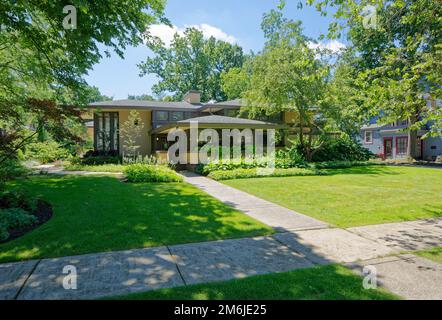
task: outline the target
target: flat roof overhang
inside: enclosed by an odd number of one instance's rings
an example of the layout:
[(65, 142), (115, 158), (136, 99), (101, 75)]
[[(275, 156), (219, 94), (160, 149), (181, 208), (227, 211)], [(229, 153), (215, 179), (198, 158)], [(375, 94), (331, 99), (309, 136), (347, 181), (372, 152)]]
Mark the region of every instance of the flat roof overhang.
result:
[[(231, 124), (223, 123), (208, 123), (194, 122), (198, 125), (198, 129), (276, 129), (286, 129), (287, 127), (286, 125), (278, 124), (245, 124), (235, 123)], [(170, 124), (162, 126), (158, 128), (151, 130), (150, 134), (165, 134), (177, 129), (186, 130), (190, 130), (190, 123), (170, 123)]]

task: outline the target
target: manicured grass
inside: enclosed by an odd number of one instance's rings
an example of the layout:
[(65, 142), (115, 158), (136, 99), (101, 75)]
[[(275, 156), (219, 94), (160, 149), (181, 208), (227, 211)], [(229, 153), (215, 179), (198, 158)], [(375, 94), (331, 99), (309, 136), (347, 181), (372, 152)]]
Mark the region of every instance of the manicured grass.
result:
[(62, 256), (172, 244), (206, 241), (229, 238), (263, 235), (273, 233), (270, 228), (225, 205), (194, 187), (185, 183), (148, 183), (132, 184), (120, 182), (117, 178), (106, 176), (69, 176), (65, 177), (37, 177), (15, 182), (11, 187), (24, 187), (52, 204), (54, 208), (54, 217), (37, 229), (19, 239), (0, 245), (0, 262), (4, 262), (25, 259), (57, 257)]
[(103, 172), (109, 173), (107, 172), (116, 173), (122, 173), (126, 167), (125, 165), (112, 164), (102, 165), (80, 165), (69, 164), (63, 168), (67, 171), (77, 171), (98, 172)]
[(363, 300), (398, 299), (400, 298), (382, 289), (372, 290), (365, 290), (362, 285), (362, 279), (351, 271), (339, 265), (332, 265), (303, 269), (288, 272), (256, 276), (243, 279), (214, 283), (179, 287), (170, 289), (164, 289), (114, 298), (112, 299), (137, 300), (253, 300), (351, 300)]
[(342, 227), (347, 227), (391, 222), (412, 220), (442, 216), (442, 199), (441, 195), (442, 169), (383, 166), (369, 166), (345, 169), (327, 170), (331, 175), (322, 176), (288, 177), (254, 179), (234, 180), (224, 181), (224, 183), (262, 198), (329, 223)]
[(442, 264), (442, 247), (437, 247), (432, 249), (424, 251), (414, 252), (413, 253), (425, 258), (432, 260), (435, 262)]

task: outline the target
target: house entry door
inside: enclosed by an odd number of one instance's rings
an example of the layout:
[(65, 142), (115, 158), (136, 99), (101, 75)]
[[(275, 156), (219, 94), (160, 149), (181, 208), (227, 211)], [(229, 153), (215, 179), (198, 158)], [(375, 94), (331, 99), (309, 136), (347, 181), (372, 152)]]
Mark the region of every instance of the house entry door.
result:
[(385, 158), (392, 158), (393, 154), (393, 139), (391, 138), (385, 138), (384, 141), (384, 154)]

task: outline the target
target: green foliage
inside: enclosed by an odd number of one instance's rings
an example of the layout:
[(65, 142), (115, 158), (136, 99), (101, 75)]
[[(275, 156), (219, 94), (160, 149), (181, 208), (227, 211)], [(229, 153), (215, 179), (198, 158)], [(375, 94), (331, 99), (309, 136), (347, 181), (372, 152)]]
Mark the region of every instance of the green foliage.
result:
[(227, 95), (227, 99), (232, 99), (243, 98), (245, 92), (250, 89), (251, 82), (250, 84), (251, 77), (253, 70), (253, 62), (255, 57), (252, 53), (251, 55), (245, 56), (245, 60), (242, 67), (234, 67), (227, 71), (224, 71), (221, 75), (221, 83), (222, 89), (225, 93)]
[(67, 171), (77, 171), (98, 172), (106, 172), (119, 173), (123, 172), (125, 167), (124, 165), (116, 164), (93, 165), (74, 164), (71, 163), (63, 167)]
[[(25, 136), (29, 124), (42, 134), (42, 127), (57, 141), (68, 139), (79, 143), (80, 138), (71, 127), (72, 123), (81, 124), (80, 113), (76, 107), (82, 107), (97, 97), (97, 91), (87, 85), (84, 77), (101, 58), (103, 54), (109, 55), (112, 50), (122, 57), (126, 46), (142, 44), (147, 27), (154, 23), (165, 22), (164, 16), (165, 0), (116, 0), (108, 3), (93, 1), (74, 0), (67, 2), (63, 0), (45, 1), (25, 1), (3, 0), (0, 5), (0, 126), (9, 137), (8, 144), (0, 143), (0, 150), (7, 150), (7, 156), (14, 156), (17, 151), (29, 142), (36, 133)], [(68, 15), (62, 11), (68, 3), (76, 8), (77, 22), (76, 30), (65, 30), (63, 21)]]
[(43, 163), (47, 163), (68, 158), (69, 152), (65, 149), (60, 146), (60, 144), (54, 141), (48, 141), (46, 142), (34, 142), (27, 145), (24, 153), (25, 159), (30, 160), (37, 160)]
[(313, 156), (313, 162), (338, 161), (367, 161), (375, 156), (367, 149), (363, 147), (360, 143), (349, 138), (338, 138), (336, 139), (331, 139), (326, 141), (321, 147)]
[[(329, 37), (338, 37), (344, 29), (350, 44), (349, 48), (354, 54), (349, 66), (354, 70), (354, 87), (358, 89), (348, 93), (348, 99), (357, 101), (357, 110), (367, 118), (373, 116), (380, 116), (379, 123), (386, 124), (399, 120), (410, 120), (410, 139), (416, 140), (418, 130), (424, 125), (435, 123), (425, 137), (432, 135), (439, 136), (442, 119), (442, 109), (430, 103), (442, 95), (442, 43), (442, 5), (432, 0), (380, 0), (374, 2), (370, 0), (354, 1), (328, 0), (309, 0), (309, 4), (316, 4), (316, 8), (325, 13), (332, 6), (334, 19), (329, 29)], [(368, 6), (375, 8), (376, 20), (372, 27), (367, 27), (367, 19), (361, 12)], [(416, 144), (410, 144), (410, 156), (416, 157), (417, 152)], [(352, 102), (350, 107), (356, 106)]]
[(9, 230), (14, 229), (19, 229), (27, 227), (32, 225), (37, 222), (37, 218), (26, 211), (20, 208), (12, 208), (8, 209), (0, 209), (0, 241), (6, 240), (9, 236)]
[(307, 160), (311, 162), (311, 156), (315, 148), (315, 137), (323, 135), (324, 131), (324, 125), (320, 119), (322, 103), (321, 102), (324, 97), (327, 83), (330, 73), (328, 64), (324, 61), (317, 58), (318, 52), (310, 47), (310, 43), (307, 38), (302, 32), (301, 23), (285, 18), (281, 12), (273, 10), (264, 16), (262, 27), (266, 40), (266, 45), (262, 53), (254, 58), (253, 62), (249, 89), (244, 94), (247, 104), (247, 111), (251, 117), (263, 114), (268, 116), (283, 112), (294, 112), (293, 122), (289, 124), (298, 131), (299, 140)]
[(125, 167), (124, 172), (128, 182), (136, 183), (141, 182), (182, 182), (183, 178), (174, 171), (166, 166), (158, 165), (133, 164)]
[(37, 205), (38, 199), (34, 196), (29, 193), (25, 190), (19, 189), (10, 190), (4, 191), (0, 193), (0, 209), (15, 208), (21, 208), (28, 211), (33, 211), (37, 209)]
[(242, 159), (238, 162), (232, 161), (225, 162), (221, 161), (215, 162), (211, 162), (207, 164), (201, 164), (197, 166), (196, 171), (201, 174), (206, 175), (214, 171), (226, 171), (240, 169), (247, 169), (266, 168), (274, 164), (275, 168), (283, 169), (299, 167), (301, 168), (306, 166), (306, 163), (303, 158), (294, 152), (290, 152), (278, 151), (274, 159), (269, 157), (265, 157), (257, 158), (249, 160)]
[(227, 96), (221, 86), (221, 74), (235, 67), (241, 67), (243, 63), (243, 52), (241, 47), (223, 41), (217, 40), (213, 37), (205, 39), (202, 32), (194, 28), (188, 28), (183, 35), (175, 34), (174, 38), (169, 48), (159, 38), (149, 40), (149, 46), (156, 56), (148, 57), (144, 63), (140, 65), (141, 74), (154, 74), (160, 79), (159, 83), (155, 84), (152, 89), (155, 94), (160, 95), (164, 93), (172, 93), (175, 100), (181, 100), (186, 92), (192, 89), (202, 91), (202, 101), (207, 101), (211, 100), (222, 101), (226, 100)]
[(117, 156), (91, 156), (93, 157), (88, 157), (81, 159), (81, 164), (86, 165), (98, 165), (113, 164), (117, 164), (121, 163), (121, 157)]
[[(0, 166), (0, 184), (3, 183), (8, 180), (14, 179), (14, 178), (23, 176), (30, 172), (29, 171), (29, 170), (22, 165), (19, 161), (15, 159), (7, 158)], [(0, 190), (1, 192), (1, 188), (0, 186)]]
[(254, 168), (256, 169), (238, 169), (223, 171), (224, 170), (214, 171), (210, 172), (209, 177), (215, 180), (225, 180), (240, 179), (253, 178), (276, 177), (299, 176), (304, 176), (325, 175), (326, 173), (317, 170), (311, 169), (300, 168), (278, 169), (274, 169), (273, 172), (262, 169)]

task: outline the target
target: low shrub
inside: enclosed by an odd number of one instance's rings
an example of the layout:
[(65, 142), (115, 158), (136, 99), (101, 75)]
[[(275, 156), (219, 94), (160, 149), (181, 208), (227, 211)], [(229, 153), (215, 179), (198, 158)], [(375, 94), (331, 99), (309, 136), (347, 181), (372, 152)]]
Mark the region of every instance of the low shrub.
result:
[(376, 156), (358, 142), (350, 138), (338, 138), (336, 139), (332, 139), (328, 141), (314, 154), (312, 158), (313, 162), (340, 161), (367, 161)]
[(71, 159), (71, 163), (75, 164), (92, 165), (116, 164), (120, 164), (122, 162), (122, 158), (119, 155), (117, 151), (98, 151), (90, 150), (92, 151), (88, 151), (82, 158)]
[(196, 172), (205, 175), (207, 175), (215, 171), (226, 171), (240, 169), (246, 169), (267, 168), (272, 161), (274, 161), (274, 167), (279, 169), (298, 168), (303, 168), (307, 166), (306, 163), (302, 157), (297, 155), (296, 156), (289, 151), (278, 151), (276, 154), (275, 159), (271, 159), (270, 157), (263, 157), (255, 159), (251, 161), (246, 161), (242, 158), (241, 162), (236, 162), (230, 161), (226, 163), (226, 162), (219, 161), (218, 163), (211, 163), (204, 165), (201, 164), (196, 167)]
[(6, 240), (9, 236), (9, 231), (13, 229), (21, 229), (32, 225), (37, 222), (37, 218), (33, 215), (21, 208), (10, 208), (8, 209), (0, 209), (0, 241)]
[(53, 141), (48, 141), (46, 142), (34, 142), (27, 145), (24, 154), (24, 158), (28, 160), (37, 160), (42, 163), (47, 163), (52, 162), (57, 160), (66, 159), (70, 155), (68, 150), (61, 147), (57, 142)]
[(0, 209), (19, 208), (28, 211), (33, 211), (37, 209), (38, 199), (30, 194), (24, 190), (19, 189), (17, 190), (10, 190), (4, 191), (0, 193)]
[(23, 176), (29, 173), (31, 171), (30, 170), (24, 167), (18, 160), (14, 159), (7, 159), (1, 163), (0, 168), (0, 183), (19, 177)]
[(128, 182), (131, 182), (135, 183), (140, 182), (182, 182), (183, 178), (174, 171), (166, 166), (159, 165), (134, 164), (125, 167), (124, 172)]
[(225, 171), (214, 171), (207, 176), (215, 180), (224, 180), (239, 179), (252, 178), (275, 177), (300, 176), (326, 175), (326, 173), (318, 170), (302, 168), (290, 168), (288, 169), (276, 169), (272, 172), (266, 172), (266, 169), (262, 170), (256, 169), (237, 169)]
[(73, 163), (64, 166), (64, 170), (69, 171), (79, 171), (98, 172), (102, 172), (119, 173), (124, 171), (125, 166), (123, 165), (116, 164), (94, 165), (93, 165), (71, 164)]

